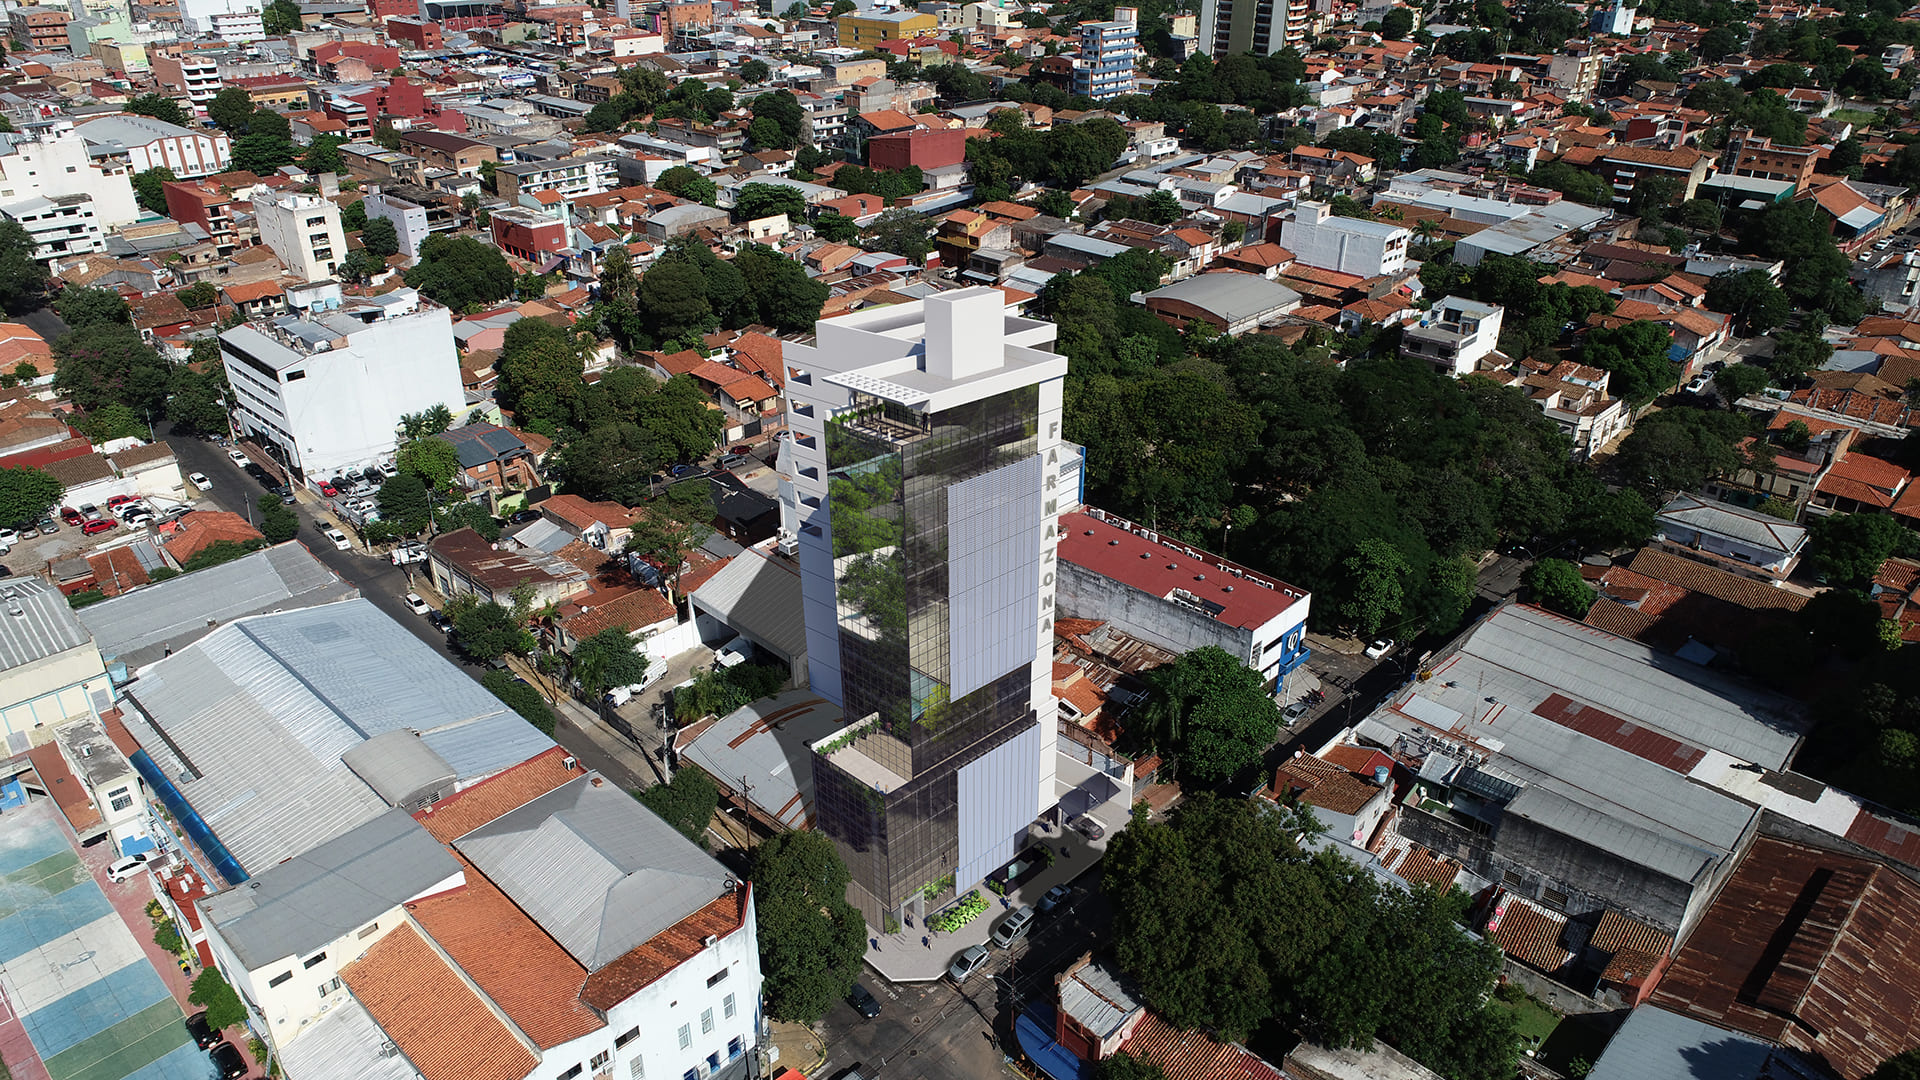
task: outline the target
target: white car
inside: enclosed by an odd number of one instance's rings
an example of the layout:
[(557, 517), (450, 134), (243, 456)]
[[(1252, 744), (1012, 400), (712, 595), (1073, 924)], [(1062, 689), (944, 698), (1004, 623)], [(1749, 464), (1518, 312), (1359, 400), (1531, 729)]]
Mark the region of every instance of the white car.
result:
[(233, 461), (243, 465), (249, 461), (248, 455), (236, 448), (229, 448), (226, 452), (227, 456)]
[(351, 543), (347, 537), (336, 528), (327, 527), (322, 530), (323, 534), (338, 550), (351, 551)]
[(210, 479), (203, 474), (198, 472), (194, 472), (189, 474), (188, 480), (199, 490), (204, 491), (209, 490), (212, 486)]
[(129, 857), (116, 861), (109, 866), (107, 873), (109, 880), (116, 883), (122, 882), (135, 875), (149, 870), (148, 860), (136, 857)]
[(401, 565), (424, 562), (428, 560), (429, 556), (424, 546), (419, 544), (408, 544), (395, 549), (389, 554), (394, 565)]
[(1383, 657), (1394, 649), (1395, 643), (1392, 639), (1378, 639), (1365, 649), (1365, 655), (1372, 659), (1379, 659)]
[(19, 536), (18, 532), (11, 528), (0, 528), (0, 544), (9, 547), (18, 542)]
[(425, 615), (432, 610), (430, 605), (421, 597), (415, 593), (410, 592), (405, 595), (405, 601), (410, 610), (417, 615)]
[(746, 662), (752, 655), (753, 645), (743, 636), (737, 636), (715, 652), (715, 663), (722, 667), (732, 667)]

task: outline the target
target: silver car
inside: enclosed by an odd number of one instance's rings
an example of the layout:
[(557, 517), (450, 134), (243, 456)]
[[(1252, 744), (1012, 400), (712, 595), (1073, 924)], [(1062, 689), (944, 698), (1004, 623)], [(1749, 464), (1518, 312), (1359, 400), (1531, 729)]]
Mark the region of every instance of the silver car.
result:
[(949, 978), (956, 983), (962, 983), (986, 965), (989, 955), (985, 946), (975, 945), (964, 950), (956, 956), (948, 971)]
[(1011, 913), (992, 933), (991, 940), (997, 946), (1005, 948), (1020, 940), (1031, 930), (1035, 916), (1034, 908), (1022, 905)]

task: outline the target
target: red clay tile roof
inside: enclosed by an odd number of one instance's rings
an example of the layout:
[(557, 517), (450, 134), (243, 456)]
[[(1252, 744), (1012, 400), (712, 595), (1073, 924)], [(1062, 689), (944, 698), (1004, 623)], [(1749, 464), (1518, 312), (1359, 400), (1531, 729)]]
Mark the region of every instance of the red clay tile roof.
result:
[(284, 294), (284, 290), (277, 281), (270, 279), (253, 283), (225, 285), (221, 288), (231, 303), (244, 303)]
[(1525, 898), (1509, 894), (1502, 901), (1488, 927), (1488, 936), (1506, 955), (1550, 974), (1567, 964), (1572, 955), (1558, 943), (1566, 925), (1564, 917), (1546, 911)]
[(1859, 453), (1849, 453), (1834, 463), (1817, 487), (1820, 492), (1854, 500), (1863, 504), (1885, 508), (1891, 506), (1902, 488), (1910, 478), (1906, 469), (1882, 459)]
[(1603, 915), (1589, 941), (1590, 945), (1604, 952), (1619, 952), (1623, 950), (1632, 950), (1663, 956), (1671, 950), (1673, 943), (1672, 935), (1609, 908)]
[(1439, 857), (1420, 845), (1410, 844), (1404, 854), (1397, 858), (1397, 865), (1387, 868), (1409, 883), (1429, 885), (1443, 890), (1453, 886), (1461, 868), (1458, 864)]
[(744, 883), (735, 892), (717, 897), (699, 910), (589, 975), (579, 997), (590, 1006), (603, 1010), (618, 1004), (705, 950), (707, 937), (725, 937), (742, 930), (752, 887)]
[(1799, 611), (1807, 603), (1808, 597), (1800, 593), (1776, 587), (1650, 546), (1636, 553), (1628, 567), (1634, 572), (1753, 610)]
[(1356, 814), (1381, 793), (1381, 789), (1342, 768), (1310, 755), (1299, 755), (1289, 760), (1277, 770), (1274, 788), (1285, 794), (1296, 794), (1302, 803), (1342, 814)]
[(358, 960), (342, 969), (340, 975), (367, 1011), (426, 1080), (520, 1080), (538, 1064), (533, 1052), (517, 1039), (491, 1009), (410, 924), (403, 924), (378, 941)]
[(1636, 949), (1623, 949), (1613, 955), (1601, 976), (1601, 982), (1634, 986), (1639, 986), (1645, 981), (1659, 964), (1663, 955)]
[(183, 564), (197, 553), (215, 542), (226, 540), (244, 544), (250, 541), (264, 539), (262, 534), (239, 515), (226, 511), (192, 511), (168, 526), (162, 525), (162, 541), (168, 554)]
[(462, 856), (448, 849), (464, 866), (466, 887), (406, 906), (418, 924), (501, 1009), (544, 1051), (603, 1027), (605, 1022), (579, 1002), (579, 991), (587, 976), (586, 969)]
[(674, 606), (654, 589), (635, 589), (609, 602), (597, 606), (561, 621), (567, 633), (578, 640), (584, 640), (605, 629), (617, 627), (629, 633), (674, 617)]
[(566, 766), (567, 751), (555, 746), (540, 755), (465, 789), (414, 815), (434, 838), (444, 843), (450, 842), (587, 773), (582, 768)]

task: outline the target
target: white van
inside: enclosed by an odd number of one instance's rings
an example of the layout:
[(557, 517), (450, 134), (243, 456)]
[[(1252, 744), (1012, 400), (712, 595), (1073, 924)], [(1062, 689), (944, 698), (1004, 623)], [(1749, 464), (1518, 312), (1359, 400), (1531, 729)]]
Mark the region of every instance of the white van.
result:
[(746, 662), (753, 654), (753, 645), (742, 635), (736, 637), (715, 651), (715, 663), (722, 667), (732, 667)]
[(607, 703), (615, 707), (623, 705), (633, 697), (663, 678), (667, 670), (667, 666), (657, 661), (650, 661), (646, 673), (641, 682), (612, 688), (606, 695)]

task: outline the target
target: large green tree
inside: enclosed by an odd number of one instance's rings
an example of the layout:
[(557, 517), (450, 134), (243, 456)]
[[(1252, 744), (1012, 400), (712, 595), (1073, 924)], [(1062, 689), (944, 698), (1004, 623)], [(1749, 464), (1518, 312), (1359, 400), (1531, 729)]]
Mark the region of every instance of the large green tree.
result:
[(19, 313), (30, 309), (38, 304), (48, 282), (48, 274), (45, 266), (36, 259), (36, 243), (20, 224), (10, 219), (0, 220), (0, 306), (10, 313)]
[(470, 596), (449, 604), (447, 610), (453, 621), (455, 642), (461, 651), (476, 661), (490, 661), (508, 654), (522, 655), (532, 651), (535, 645), (534, 637), (525, 627), (523, 617), (514, 608), (492, 602), (473, 602)]
[(664, 585), (671, 590), (683, 570), (685, 559), (711, 535), (714, 513), (707, 479), (697, 477), (669, 485), (645, 504), (645, 513), (635, 521), (625, 545), (626, 552), (639, 556), (659, 570)]
[(587, 696), (597, 698), (613, 687), (636, 685), (644, 680), (649, 661), (644, 652), (638, 649), (636, 640), (624, 629), (616, 626), (607, 628), (576, 644), (571, 655), (570, 672)]
[(1147, 725), (1157, 745), (1176, 754), (1183, 775), (1204, 785), (1223, 782), (1257, 761), (1279, 732), (1279, 710), (1258, 674), (1217, 647), (1208, 646), (1182, 655), (1177, 661), (1146, 673), (1150, 699), (1146, 711)]
[(37, 521), (59, 502), (65, 489), (59, 481), (41, 469), (29, 467), (0, 467), (0, 524), (16, 528), (22, 523)]
[(1905, 543), (1910, 543), (1908, 535), (1895, 519), (1885, 514), (1857, 513), (1813, 518), (1809, 523), (1811, 535), (1805, 554), (1809, 566), (1833, 585), (1864, 587), (1871, 582), (1885, 560)]
[(460, 468), (458, 453), (451, 443), (439, 438), (420, 438), (401, 445), (396, 454), (396, 465), (400, 472), (416, 476), (427, 489), (438, 491), (447, 489)]
[(130, 325), (105, 321), (71, 331), (57, 339), (53, 347), (56, 363), (54, 387), (83, 409), (94, 410), (118, 402), (142, 412), (164, 413), (172, 372), (166, 361)]
[(164, 166), (157, 166), (135, 174), (132, 179), (137, 201), (142, 208), (157, 214), (166, 215), (167, 209), (163, 185), (177, 179), (172, 170)]
[(456, 311), (499, 301), (512, 295), (515, 279), (513, 271), (500, 251), (469, 236), (450, 237), (445, 234), (433, 234), (421, 243), (418, 263), (405, 274), (406, 283), (431, 299)]
[(766, 1012), (770, 1017), (788, 1022), (815, 1023), (849, 991), (864, 959), (867, 931), (861, 916), (845, 899), (851, 877), (830, 840), (817, 830), (780, 833), (754, 851), (750, 873), (758, 909), (758, 939)]
[(431, 518), (427, 489), (420, 477), (411, 472), (403, 471), (384, 481), (378, 490), (377, 501), (381, 520), (400, 535), (407, 536), (418, 534), (427, 528)]
[(55, 310), (71, 328), (78, 330), (105, 324), (129, 324), (132, 316), (126, 302), (116, 291), (104, 288), (68, 286), (60, 291), (53, 304)]
[(291, 539), (298, 533), (299, 518), (293, 510), (281, 502), (279, 496), (269, 493), (257, 497), (256, 506), (259, 513), (260, 529), (269, 544), (279, 544)]
[(703, 770), (696, 768), (682, 768), (676, 772), (669, 783), (650, 786), (635, 793), (642, 804), (695, 843), (706, 846), (705, 834), (718, 807), (719, 797), (718, 789)]
[(125, 113), (148, 116), (170, 124), (183, 127), (191, 124), (191, 118), (175, 99), (156, 93), (149, 93), (132, 98), (121, 108)]
[(1583, 618), (1596, 599), (1596, 592), (1583, 579), (1577, 565), (1560, 559), (1549, 558), (1540, 560), (1528, 567), (1522, 581), (1543, 606), (1574, 618)]
[(508, 326), (497, 367), (499, 372), (498, 401), (502, 408), (512, 413), (519, 424), (539, 432), (555, 432), (577, 419), (576, 410), (585, 385), (582, 380), (587, 342), (566, 328), (535, 318), (523, 318)]

